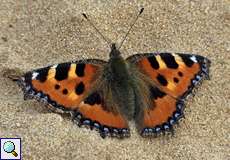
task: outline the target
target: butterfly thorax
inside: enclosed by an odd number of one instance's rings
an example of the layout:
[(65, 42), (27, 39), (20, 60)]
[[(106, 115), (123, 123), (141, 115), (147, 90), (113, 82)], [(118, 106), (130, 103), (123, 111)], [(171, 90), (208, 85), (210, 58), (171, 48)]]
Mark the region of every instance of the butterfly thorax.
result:
[(110, 55), (110, 58), (108, 64), (106, 73), (107, 72), (109, 72), (109, 78), (111, 78), (110, 80), (114, 81), (115, 83), (119, 83), (121, 86), (124, 82), (125, 86), (128, 80), (129, 82), (129, 73), (127, 64), (123, 57), (121, 56), (121, 52), (116, 48), (115, 44), (112, 44)]

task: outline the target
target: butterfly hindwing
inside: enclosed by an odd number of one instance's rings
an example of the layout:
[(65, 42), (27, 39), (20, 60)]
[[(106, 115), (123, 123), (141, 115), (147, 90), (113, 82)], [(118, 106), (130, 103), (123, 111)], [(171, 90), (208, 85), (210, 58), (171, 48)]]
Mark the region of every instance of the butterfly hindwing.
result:
[(119, 113), (117, 107), (118, 106), (113, 106), (113, 107), (115, 111), (111, 111), (111, 109), (107, 106), (106, 105), (106, 99), (101, 95), (105, 93), (100, 94), (100, 92), (96, 91), (91, 94), (85, 99), (79, 105), (77, 112), (75, 112), (74, 120), (78, 120), (77, 121), (79, 125), (84, 125), (88, 126), (92, 128), (96, 128), (100, 133), (100, 134), (103, 138), (106, 136), (114, 136), (119, 138), (128, 137), (130, 137), (128, 124), (124, 116)]
[(19, 85), (23, 88), (25, 98), (34, 98), (51, 106), (62, 111), (70, 112), (75, 120), (77, 120), (79, 124), (85, 125), (98, 129), (103, 137), (107, 135), (118, 136), (122, 137), (127, 136), (129, 132), (127, 123), (123, 117), (118, 113), (109, 112), (105, 105), (102, 103), (106, 100), (97, 93), (91, 93), (93, 88), (95, 88), (96, 82), (100, 76), (103, 66), (106, 62), (99, 60), (86, 60), (82, 61), (72, 62), (58, 64), (35, 70), (28, 72), (18, 80)]
[(141, 128), (141, 134), (144, 136), (150, 135), (153, 133), (159, 133), (162, 131), (171, 129), (173, 124), (177, 122), (183, 115), (184, 104), (184, 100), (187, 96), (198, 83), (203, 79), (208, 77), (210, 61), (204, 57), (192, 54), (186, 54), (156, 53), (149, 53), (145, 54), (138, 54), (130, 57), (126, 60), (132, 64), (142, 73), (149, 78), (152, 82), (152, 86), (149, 87), (150, 93), (150, 97), (152, 104), (149, 108), (143, 108), (142, 119)]
[(151, 135), (159, 133), (163, 131), (173, 131), (173, 126), (179, 119), (183, 117), (184, 101), (176, 99), (155, 87), (151, 87), (150, 90), (151, 95), (150, 97), (152, 100), (152, 104), (153, 105), (148, 108), (144, 108), (143, 117), (143, 119), (141, 119), (140, 128), (141, 128), (140, 132), (142, 136), (151, 136)]

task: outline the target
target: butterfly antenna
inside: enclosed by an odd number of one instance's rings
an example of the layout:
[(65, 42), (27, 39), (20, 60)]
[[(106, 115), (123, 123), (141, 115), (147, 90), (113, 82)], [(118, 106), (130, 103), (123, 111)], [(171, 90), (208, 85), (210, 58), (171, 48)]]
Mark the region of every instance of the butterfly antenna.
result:
[(84, 13), (82, 13), (83, 16), (88, 22), (96, 31), (103, 39), (103, 40), (107, 42), (110, 47), (111, 45), (111, 40), (110, 40), (103, 35), (96, 27), (89, 19), (87, 15)]
[(138, 19), (141, 14), (143, 13), (144, 9), (145, 8), (141, 8), (141, 9), (136, 17), (133, 22), (128, 31), (124, 37), (119, 47), (117, 48), (120, 49), (127, 37), (130, 32)]

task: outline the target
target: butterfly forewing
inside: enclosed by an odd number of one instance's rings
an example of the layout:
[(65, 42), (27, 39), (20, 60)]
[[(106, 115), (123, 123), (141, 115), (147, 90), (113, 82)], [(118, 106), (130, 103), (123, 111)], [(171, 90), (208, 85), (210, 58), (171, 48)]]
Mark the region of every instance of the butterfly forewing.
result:
[(208, 77), (209, 67), (210, 61), (207, 59), (201, 56), (190, 54), (182, 54), (160, 53), (150, 53), (148, 54), (139, 54), (132, 56), (127, 59), (130, 62), (134, 64), (139, 68), (141, 72), (150, 77), (159, 88), (168, 94), (176, 98), (183, 96), (188, 90), (190, 88), (195, 85), (204, 77)]
[[(72, 109), (76, 108), (81, 101), (85, 93), (89, 91), (93, 82), (97, 76), (97, 72), (101, 67), (100, 65), (90, 64), (86, 64), (82, 62), (73, 63), (63, 63), (39, 69), (26, 73), (22, 78), (20, 82), (24, 89), (26, 95), (33, 96), (37, 98), (46, 98), (48, 103), (54, 106), (54, 107), (58, 106), (62, 106), (62, 108), (68, 109)], [(56, 106), (55, 101), (57, 104)]]

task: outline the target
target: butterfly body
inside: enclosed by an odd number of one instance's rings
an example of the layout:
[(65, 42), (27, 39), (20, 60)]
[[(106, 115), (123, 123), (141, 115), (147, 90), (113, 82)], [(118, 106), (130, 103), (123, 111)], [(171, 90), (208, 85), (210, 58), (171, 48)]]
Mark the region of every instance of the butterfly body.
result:
[(110, 99), (113, 99), (114, 103), (116, 103), (120, 112), (124, 115), (125, 115), (127, 119), (131, 120), (133, 117), (134, 112), (135, 108), (134, 101), (134, 96), (135, 98), (133, 86), (135, 85), (134, 82), (132, 75), (129, 68), (130, 67), (129, 65), (121, 55), (120, 51), (116, 49), (115, 44), (113, 44), (111, 49), (110, 58), (103, 71), (103, 79), (105, 80), (105, 84), (104, 85), (111, 89), (111, 95)]
[(94, 59), (83, 60), (58, 64), (35, 70), (26, 73), (16, 81), (23, 89), (25, 97), (30, 98), (34, 98), (60, 110), (70, 113), (79, 126), (88, 126), (92, 129), (94, 128), (99, 131), (102, 137), (109, 136), (115, 136), (121, 138), (130, 136), (128, 124), (128, 120), (134, 120), (141, 136), (151, 136), (163, 132), (172, 130), (173, 126), (183, 115), (184, 103), (185, 99), (191, 92), (203, 79), (208, 77), (210, 61), (204, 57), (192, 54), (168, 53), (155, 53), (137, 54), (126, 59), (121, 56), (121, 52), (116, 47), (114, 43), (111, 48), (110, 57), (108, 62), (100, 60)]

